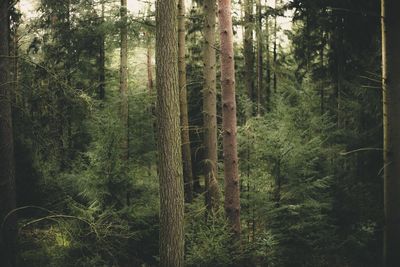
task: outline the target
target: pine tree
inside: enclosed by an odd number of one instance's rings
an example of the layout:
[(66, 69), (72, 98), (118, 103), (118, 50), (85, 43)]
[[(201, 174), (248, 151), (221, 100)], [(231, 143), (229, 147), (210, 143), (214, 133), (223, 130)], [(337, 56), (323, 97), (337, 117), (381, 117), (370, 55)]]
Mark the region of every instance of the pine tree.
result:
[(158, 0), (156, 6), (156, 58), (157, 116), (157, 138), (159, 154), (158, 168), (160, 188), (160, 266), (171, 267), (183, 267), (184, 259), (184, 202), (182, 164), (179, 104), (178, 59), (177, 5), (177, 1), (173, 0)]
[(400, 59), (399, 55), (400, 43), (400, 35), (398, 31), (400, 24), (400, 16), (397, 14), (400, 9), (400, 2), (395, 0), (382, 0), (381, 4), (382, 40), (382, 74), (383, 96), (383, 115), (384, 137), (384, 195), (385, 217), (384, 246), (384, 266), (389, 267), (399, 266), (400, 262), (400, 213), (399, 209), (400, 197), (400, 125), (398, 121), (400, 114), (400, 77), (398, 73), (400, 70)]
[(127, 161), (129, 157), (129, 153), (128, 126), (128, 113), (129, 109), (128, 104), (128, 45), (127, 12), (127, 0), (121, 0), (121, 7), (120, 12), (121, 18), (120, 41), (120, 78), (120, 87), (121, 103), (120, 112), (121, 120), (123, 128), (122, 147), (122, 158)]
[(222, 90), (223, 142), (224, 167), (225, 185), (225, 211), (229, 222), (236, 237), (239, 238), (241, 230), (240, 223), (240, 196), (239, 179), (238, 166), (237, 143), (237, 128), (236, 109), (235, 86), (235, 71), (234, 62), (233, 39), (233, 35), (231, 11), (231, 0), (219, 0), (219, 19), (221, 55), (221, 82)]

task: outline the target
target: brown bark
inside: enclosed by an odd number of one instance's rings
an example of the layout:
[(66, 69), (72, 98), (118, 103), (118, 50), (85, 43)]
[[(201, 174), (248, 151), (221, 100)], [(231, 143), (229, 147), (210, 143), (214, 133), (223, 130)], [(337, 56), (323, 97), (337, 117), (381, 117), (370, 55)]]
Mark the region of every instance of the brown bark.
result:
[(398, 74), (400, 70), (400, 36), (399, 32), (400, 22), (400, 16), (397, 14), (400, 9), (400, 2), (396, 0), (382, 0), (381, 5), (382, 14), (381, 18), (382, 30), (382, 67), (383, 105), (384, 146), (384, 205), (385, 217), (384, 240), (384, 266), (389, 267), (399, 266), (400, 260), (400, 192), (400, 125), (398, 121), (400, 117), (400, 77)]
[(5, 0), (0, 0), (0, 221), (1, 225), (0, 242), (0, 266), (8, 267), (15, 266), (15, 249), (16, 227), (16, 221), (15, 216), (6, 216), (16, 207), (15, 192), (14, 148), (13, 143), (13, 135), (11, 109), (11, 90), (12, 86), (11, 79), (9, 53), (9, 21), (8, 19), (9, 1)]
[(234, 65), (233, 36), (231, 10), (231, 0), (219, 0), (219, 17), (221, 52), (221, 83), (222, 89), (223, 141), (224, 168), (225, 180), (225, 211), (229, 222), (236, 237), (240, 237), (241, 228), (240, 225), (240, 196), (239, 179), (238, 166), (237, 143), (237, 129), (235, 89), (235, 72)]
[(178, 58), (179, 80), (180, 104), (180, 120), (181, 126), (182, 148), (183, 173), (184, 181), (185, 201), (189, 203), (192, 201), (193, 195), (193, 178), (191, 157), (191, 153), (189, 133), (189, 122), (188, 115), (187, 98), (186, 75), (186, 64), (185, 59), (186, 53), (185, 36), (186, 32), (185, 25), (185, 0), (178, 0)]
[(268, 11), (269, 13), (269, 8), (266, 4), (266, 24), (265, 28), (266, 44), (266, 89), (265, 102), (265, 106), (267, 111), (270, 111), (271, 105), (270, 106), (271, 98), (271, 70), (270, 49), (270, 39), (269, 20), (269, 16)]
[(250, 100), (253, 101), (254, 99), (254, 62), (253, 39), (253, 0), (244, 0), (245, 10), (245, 14), (244, 21), (245, 25), (244, 40), (244, 52), (245, 82), (247, 94)]
[(150, 93), (153, 92), (154, 89), (153, 80), (152, 68), (153, 68), (151, 60), (152, 56), (152, 51), (151, 46), (149, 41), (148, 40), (147, 47), (146, 57), (147, 59), (147, 86), (148, 90)]
[(157, 113), (158, 167), (160, 191), (160, 266), (171, 267), (180, 267), (184, 265), (184, 197), (182, 167), (182, 160), (179, 105), (178, 58), (177, 5), (177, 0), (158, 0), (156, 6), (156, 65)]
[(217, 210), (219, 206), (220, 196), (220, 192), (217, 177), (217, 163), (218, 159), (217, 150), (217, 112), (216, 107), (217, 103), (216, 88), (216, 66), (215, 43), (216, 13), (216, 0), (205, 0), (203, 9), (205, 18), (204, 21), (204, 33), (205, 41), (203, 51), (204, 73), (203, 104), (204, 137), (204, 145), (205, 149), (204, 154), (204, 167), (206, 194), (205, 193), (207, 209), (213, 212)]
[(263, 59), (262, 38), (262, 17), (261, 0), (256, 0), (257, 23), (256, 33), (257, 41), (257, 115), (260, 116), (262, 112), (261, 107), (262, 99), (263, 77)]
[(128, 114), (129, 110), (128, 103), (128, 50), (128, 44), (127, 37), (128, 33), (127, 26), (127, 0), (121, 0), (121, 10), (120, 12), (122, 25), (120, 31), (121, 44), (120, 56), (120, 90), (121, 100), (120, 113), (123, 130), (123, 135), (121, 144), (122, 152), (122, 159), (127, 161), (129, 157), (129, 153), (128, 126)]

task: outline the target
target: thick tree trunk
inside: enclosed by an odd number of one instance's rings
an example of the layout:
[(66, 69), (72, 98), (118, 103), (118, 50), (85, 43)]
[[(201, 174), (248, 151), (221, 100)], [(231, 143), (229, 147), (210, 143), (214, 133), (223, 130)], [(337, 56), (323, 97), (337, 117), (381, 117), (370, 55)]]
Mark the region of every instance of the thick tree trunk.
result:
[(177, 0), (158, 0), (156, 6), (156, 64), (157, 110), (157, 129), (158, 153), (159, 157), (158, 162), (158, 168), (160, 188), (160, 266), (171, 267), (182, 267), (184, 264), (184, 191), (183, 185), (180, 122), (179, 101), (178, 66), (178, 59), (177, 4)]
[(400, 116), (400, 77), (398, 73), (400, 72), (400, 35), (399, 31), (400, 23), (400, 16), (397, 14), (400, 9), (400, 2), (397, 0), (382, 0), (381, 8), (382, 12), (381, 20), (382, 24), (382, 58), (383, 112), (384, 140), (384, 203), (385, 217), (384, 240), (384, 266), (389, 267), (399, 266), (400, 262), (400, 194), (400, 126), (399, 120)]
[(245, 10), (245, 14), (244, 21), (245, 25), (244, 38), (244, 54), (245, 82), (247, 94), (250, 100), (254, 102), (254, 62), (253, 39), (253, 0), (244, 0)]
[(185, 201), (189, 203), (192, 201), (193, 195), (193, 177), (191, 157), (191, 153), (189, 133), (189, 122), (188, 115), (187, 98), (186, 75), (186, 64), (185, 59), (186, 53), (185, 36), (186, 32), (185, 21), (185, 0), (179, 0), (178, 7), (178, 48), (179, 46), (178, 55), (179, 83), (180, 99), (180, 121), (181, 125), (182, 145), (183, 176), (184, 178)]
[(233, 39), (232, 21), (231, 12), (231, 0), (219, 0), (219, 23), (220, 31), (221, 53), (221, 74), (222, 96), (223, 133), (223, 147), (225, 183), (225, 211), (229, 222), (236, 237), (240, 237), (241, 228), (240, 225), (240, 192), (238, 166), (237, 143), (237, 129), (235, 89), (235, 75), (234, 62)]
[(206, 198), (206, 204), (209, 211), (215, 211), (219, 208), (220, 192), (217, 177), (217, 163), (218, 159), (217, 144), (217, 112), (216, 108), (217, 104), (216, 87), (216, 66), (215, 43), (216, 13), (216, 0), (204, 0), (204, 37), (205, 39), (203, 52), (204, 72), (203, 105), (204, 137), (204, 145), (205, 149), (204, 154), (204, 166)]
[(127, 23), (127, 0), (121, 0), (121, 21), (122, 23), (120, 31), (121, 47), (120, 54), (120, 90), (121, 100), (120, 113), (123, 130), (123, 134), (121, 146), (122, 150), (122, 159), (127, 161), (129, 157), (129, 153), (128, 126), (128, 111), (129, 113), (128, 100), (128, 49), (127, 34), (128, 36)]
[(13, 135), (11, 109), (11, 97), (10, 91), (12, 87), (11, 79), (9, 53), (9, 22), (8, 18), (9, 0), (0, 0), (0, 222), (2, 225), (0, 236), (0, 266), (8, 267), (15, 266), (15, 248), (16, 226), (16, 220), (15, 216), (9, 216), (6, 218), (7, 214), (14, 209), (16, 205), (15, 192), (14, 148), (13, 145)]
[(257, 116), (260, 116), (262, 112), (261, 107), (262, 99), (263, 77), (263, 59), (262, 38), (262, 17), (261, 0), (256, 0), (257, 23), (256, 33), (257, 41)]

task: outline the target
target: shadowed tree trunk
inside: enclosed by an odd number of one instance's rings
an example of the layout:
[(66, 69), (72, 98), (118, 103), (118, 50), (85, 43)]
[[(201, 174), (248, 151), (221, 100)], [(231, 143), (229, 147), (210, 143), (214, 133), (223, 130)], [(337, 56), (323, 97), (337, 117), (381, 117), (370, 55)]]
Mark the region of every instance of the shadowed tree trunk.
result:
[(381, 15), (382, 33), (382, 58), (383, 112), (384, 140), (384, 204), (385, 218), (384, 241), (384, 266), (389, 267), (399, 266), (400, 262), (400, 194), (400, 126), (399, 120), (400, 116), (400, 35), (399, 31), (400, 23), (400, 17), (398, 13), (400, 9), (400, 2), (397, 0), (382, 0), (381, 5), (382, 17)]
[(129, 110), (128, 103), (128, 50), (128, 44), (127, 37), (128, 33), (127, 24), (127, 0), (121, 0), (121, 8), (120, 12), (122, 25), (121, 23), (120, 36), (121, 45), (120, 56), (120, 90), (121, 100), (120, 113), (123, 130), (123, 134), (121, 146), (122, 150), (122, 160), (127, 161), (129, 157), (129, 153), (128, 126), (128, 114)]
[(182, 267), (184, 264), (184, 198), (182, 165), (179, 100), (178, 63), (177, 1), (173, 0), (158, 0), (156, 6), (156, 60), (157, 116), (158, 167), (160, 189), (160, 266), (171, 267)]
[[(98, 91), (100, 101), (105, 99), (105, 35), (102, 31), (100, 34), (99, 42), (100, 40), (99, 55), (99, 84)], [(101, 3), (101, 24), (105, 23), (104, 22), (104, 17), (105, 7), (104, 0), (102, 0)]]
[(204, 35), (205, 39), (203, 51), (204, 73), (203, 104), (204, 136), (204, 145), (205, 149), (204, 154), (204, 167), (206, 198), (206, 205), (209, 211), (215, 212), (219, 206), (220, 196), (220, 192), (217, 177), (217, 163), (218, 159), (217, 150), (217, 112), (216, 107), (217, 103), (216, 88), (216, 66), (215, 43), (216, 13), (216, 0), (204, 0), (203, 13), (204, 11)]
[[(250, 100), (253, 101), (254, 99), (254, 62), (253, 39), (253, 0), (244, 0), (245, 15), (244, 20), (245, 25), (244, 38), (244, 54), (245, 82), (247, 94)], [(253, 114), (253, 109), (252, 112)]]
[(262, 98), (263, 78), (263, 59), (262, 38), (262, 17), (261, 0), (256, 0), (257, 23), (256, 33), (257, 41), (257, 115), (260, 116), (262, 112), (261, 109)]
[(229, 222), (236, 237), (240, 238), (241, 227), (240, 226), (240, 196), (239, 179), (238, 166), (237, 143), (237, 129), (235, 89), (235, 72), (234, 65), (233, 36), (231, 10), (231, 0), (219, 0), (219, 23), (220, 31), (221, 53), (221, 77), (222, 95), (223, 135), (224, 174), (225, 176), (225, 211)]
[(11, 62), (9, 59), (9, 21), (8, 12), (10, 4), (8, 0), (0, 0), (0, 222), (1, 226), (0, 239), (0, 266), (8, 267), (15, 266), (15, 249), (16, 227), (16, 220), (15, 216), (9, 216), (6, 218), (7, 214), (14, 209), (16, 205), (15, 192), (14, 148), (13, 143), (13, 135), (11, 109), (11, 93), (10, 91), (12, 87), (10, 70)]
[(179, 46), (178, 55), (179, 83), (180, 101), (180, 121), (181, 125), (182, 145), (183, 176), (184, 178), (185, 201), (189, 203), (192, 201), (193, 195), (193, 176), (192, 169), (191, 154), (189, 132), (188, 110), (187, 103), (186, 71), (185, 54), (186, 56), (185, 36), (186, 32), (185, 21), (185, 0), (179, 0), (178, 7), (178, 48)]

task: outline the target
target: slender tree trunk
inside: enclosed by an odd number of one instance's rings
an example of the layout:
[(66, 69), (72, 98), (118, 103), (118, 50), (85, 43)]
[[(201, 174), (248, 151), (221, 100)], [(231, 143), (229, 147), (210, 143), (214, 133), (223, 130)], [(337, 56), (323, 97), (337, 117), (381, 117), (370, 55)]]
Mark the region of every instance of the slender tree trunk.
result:
[(271, 70), (270, 49), (270, 37), (269, 20), (269, 16), (268, 11), (269, 13), (269, 8), (266, 0), (266, 23), (265, 27), (266, 47), (266, 87), (265, 106), (267, 111), (270, 111), (271, 105), (271, 91), (272, 93), (271, 86)]
[(262, 112), (261, 109), (262, 98), (263, 78), (263, 59), (262, 38), (262, 17), (261, 0), (256, 0), (257, 23), (256, 33), (257, 41), (257, 116), (260, 116)]
[(121, 147), (122, 149), (122, 159), (127, 161), (129, 157), (128, 123), (128, 116), (129, 112), (128, 101), (128, 61), (128, 44), (127, 37), (128, 33), (127, 26), (127, 0), (121, 0), (121, 9), (120, 14), (122, 23), (120, 31), (121, 47), (120, 54), (120, 88), (121, 102), (120, 113), (123, 129), (123, 135)]
[(11, 93), (10, 91), (12, 87), (11, 80), (9, 53), (9, 21), (8, 13), (10, 2), (7, 0), (0, 0), (0, 220), (1, 224), (0, 241), (0, 266), (8, 267), (15, 266), (15, 249), (16, 227), (16, 220), (15, 216), (7, 216), (8, 213), (16, 207), (15, 187), (14, 153), (13, 140), (13, 135), (11, 109)]
[(254, 62), (253, 39), (253, 0), (244, 0), (245, 10), (245, 16), (244, 21), (245, 25), (244, 38), (244, 46), (245, 82), (247, 94), (250, 100), (254, 102)]
[(225, 211), (229, 222), (236, 237), (240, 238), (241, 227), (240, 226), (240, 192), (238, 166), (237, 143), (237, 129), (235, 89), (235, 73), (234, 62), (233, 39), (232, 21), (231, 12), (231, 0), (219, 0), (219, 23), (220, 31), (221, 53), (221, 74), (222, 96), (223, 133), (223, 143), (225, 186)]
[(400, 23), (400, 17), (398, 13), (400, 9), (400, 2), (396, 0), (382, 0), (381, 4), (382, 40), (382, 58), (383, 112), (384, 140), (384, 205), (385, 217), (384, 240), (384, 267), (391, 267), (399, 266), (400, 262), (400, 194), (400, 126), (399, 120), (400, 116), (400, 77), (398, 74), (400, 70), (400, 35), (399, 31)]
[[(273, 73), (273, 90), (276, 94), (277, 90), (277, 74), (276, 76), (277, 68), (277, 33), (278, 29), (277, 24), (277, 14), (275, 13), (274, 20), (274, 33), (273, 52), (273, 68), (274, 66)], [(275, 0), (275, 12), (276, 12), (277, 8), (277, 0)]]
[(204, 137), (204, 145), (205, 149), (204, 154), (204, 168), (206, 191), (206, 205), (209, 211), (216, 211), (220, 204), (220, 192), (217, 177), (217, 163), (218, 159), (217, 144), (217, 112), (216, 108), (217, 104), (216, 87), (216, 61), (215, 48), (216, 8), (216, 0), (204, 0), (204, 35), (205, 39), (203, 51), (204, 73), (203, 104)]
[(178, 0), (178, 48), (179, 46), (178, 55), (179, 83), (180, 101), (180, 119), (181, 125), (182, 147), (183, 175), (184, 179), (185, 201), (189, 203), (192, 201), (193, 195), (193, 175), (191, 157), (191, 153), (189, 133), (189, 122), (188, 115), (186, 77), (186, 64), (185, 60), (186, 52), (185, 37), (186, 33), (185, 20), (185, 0)]
[(156, 63), (157, 111), (157, 134), (159, 162), (158, 166), (160, 189), (160, 266), (169, 267), (182, 267), (184, 264), (184, 193), (182, 169), (182, 161), (179, 102), (178, 61), (177, 3), (178, 4), (176, 0), (158, 0), (156, 6)]
[[(102, 31), (100, 34), (99, 59), (99, 83), (98, 92), (99, 98), (100, 100), (104, 100), (105, 96), (105, 35)], [(101, 1), (101, 24), (105, 23), (104, 22), (104, 18), (105, 6), (104, 1)]]
[(147, 37), (148, 38), (147, 45), (147, 50), (146, 54), (147, 62), (147, 88), (150, 93), (153, 92), (154, 89), (152, 69), (153, 68), (152, 63), (152, 52), (151, 45), (149, 39), (151, 38)]

